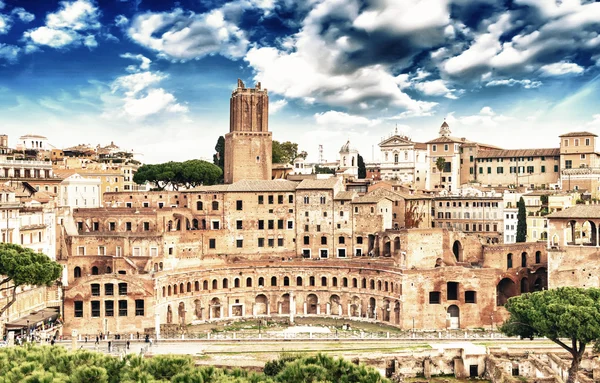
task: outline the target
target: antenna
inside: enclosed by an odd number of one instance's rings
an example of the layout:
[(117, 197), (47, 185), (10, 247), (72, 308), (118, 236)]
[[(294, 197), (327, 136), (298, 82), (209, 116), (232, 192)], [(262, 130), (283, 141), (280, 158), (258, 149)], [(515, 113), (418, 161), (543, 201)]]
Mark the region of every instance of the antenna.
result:
[(323, 145), (320, 144), (319, 147), (319, 162), (320, 164), (324, 163), (323, 154)]

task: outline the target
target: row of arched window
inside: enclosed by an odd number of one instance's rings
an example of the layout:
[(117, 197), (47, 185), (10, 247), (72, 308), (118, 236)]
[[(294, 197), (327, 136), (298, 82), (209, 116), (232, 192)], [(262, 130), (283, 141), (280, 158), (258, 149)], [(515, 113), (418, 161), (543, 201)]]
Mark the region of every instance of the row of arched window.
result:
[[(82, 275), (82, 271), (81, 267), (77, 266), (74, 269), (73, 274), (74, 272), (74, 278), (80, 278)], [(101, 271), (100, 267), (94, 266), (91, 269), (91, 275), (99, 275)], [(112, 273), (112, 269), (110, 266), (106, 266), (104, 270), (105, 275), (106, 274), (110, 274)]]
[[(211, 290), (235, 288), (241, 288), (243, 283), (245, 288), (252, 288), (255, 280), (251, 277), (244, 278), (234, 277), (232, 286), (228, 277), (221, 280), (215, 279), (209, 280), (181, 283), (162, 287), (162, 297), (195, 292), (203, 290)], [(340, 282), (337, 277), (328, 278), (323, 275), (320, 279), (319, 287), (330, 287), (358, 288), (382, 291), (393, 293), (396, 292), (401, 293), (398, 289), (398, 285), (392, 282), (362, 278), (363, 279), (342, 277)], [(312, 286), (317, 287), (317, 278), (314, 276), (309, 276), (306, 286)], [(279, 279), (275, 276), (270, 277), (270, 286), (275, 287), (279, 286)], [(300, 276), (296, 277), (295, 286), (304, 286), (305, 280)], [(290, 286), (290, 277), (286, 276), (282, 278), (283, 282), (282, 286)], [(266, 286), (264, 277), (258, 277), (258, 287), (262, 287)]]
[[(527, 258), (528, 256), (527, 252), (522, 252), (521, 257), (521, 262), (520, 267), (524, 268), (528, 266)], [(514, 261), (512, 253), (508, 253), (510, 254), (507, 254), (507, 269), (513, 268), (514, 266), (513, 261)], [(541, 262), (541, 251), (536, 251), (535, 256), (535, 264), (540, 264)]]

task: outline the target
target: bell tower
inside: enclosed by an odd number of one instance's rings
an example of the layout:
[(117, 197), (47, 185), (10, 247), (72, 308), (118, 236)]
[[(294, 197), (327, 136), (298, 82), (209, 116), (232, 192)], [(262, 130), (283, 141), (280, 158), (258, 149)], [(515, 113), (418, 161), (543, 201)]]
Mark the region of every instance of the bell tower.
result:
[(261, 84), (257, 83), (255, 88), (246, 88), (243, 82), (238, 78), (237, 88), (233, 91), (230, 101), (230, 132), (225, 135), (224, 182), (228, 184), (241, 180), (271, 180), (272, 158), (272, 133), (268, 131), (268, 93), (266, 89), (261, 89)]

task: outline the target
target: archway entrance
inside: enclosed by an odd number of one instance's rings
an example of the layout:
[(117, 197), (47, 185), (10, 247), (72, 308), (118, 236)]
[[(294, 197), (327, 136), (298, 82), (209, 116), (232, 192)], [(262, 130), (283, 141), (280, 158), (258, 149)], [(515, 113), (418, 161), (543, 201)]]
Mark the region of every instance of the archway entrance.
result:
[(512, 280), (508, 278), (503, 278), (497, 286), (497, 306), (504, 306), (509, 298), (517, 295), (517, 292), (515, 284)]
[(342, 315), (342, 311), (340, 302), (342, 301), (338, 295), (332, 295), (329, 302), (330, 304), (330, 311), (331, 315)]
[(268, 301), (267, 297), (263, 294), (260, 294), (256, 296), (255, 301), (255, 315), (267, 315), (267, 309)]
[(314, 294), (309, 294), (306, 299), (307, 307), (307, 314), (317, 314), (318, 312), (317, 308), (318, 306), (318, 297)]
[(459, 329), (460, 327), (460, 315), (458, 306), (454, 305), (452, 305), (448, 307), (447, 312), (447, 319), (449, 320), (448, 327), (451, 329)]
[(461, 243), (457, 240), (456, 240), (453, 245), (453, 253), (455, 257), (456, 261), (462, 261), (463, 257), (462, 251), (463, 253), (463, 251)]
[(210, 303), (210, 304), (211, 319), (216, 319), (221, 318), (221, 304), (219, 299), (217, 298), (213, 298)]
[(290, 314), (290, 295), (287, 293), (283, 295), (280, 303), (281, 307), (281, 311), (280, 309), (281, 314)]

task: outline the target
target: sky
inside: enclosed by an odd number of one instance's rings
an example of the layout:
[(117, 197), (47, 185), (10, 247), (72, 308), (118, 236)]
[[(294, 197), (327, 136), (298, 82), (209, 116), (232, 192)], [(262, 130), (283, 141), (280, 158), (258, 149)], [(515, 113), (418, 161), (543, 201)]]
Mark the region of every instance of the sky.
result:
[(172, 2), (165, 0), (0, 0), (0, 133), (8, 134), (10, 146), (23, 134), (44, 134), (55, 147), (64, 148), (78, 144), (107, 145), (112, 141), (124, 149), (143, 154), (146, 164), (212, 157), (217, 139), (229, 131), (229, 98), (240, 77), (249, 87), (259, 81), (269, 90), (270, 106), (269, 128), (275, 140), (297, 142), (314, 162), (321, 144), (326, 161), (336, 160), (341, 146), (349, 139), (367, 162), (379, 159), (378, 143), (396, 130), (421, 143), (435, 138), (445, 118), (455, 136), (508, 148), (559, 147), (559, 134), (583, 130), (599, 133), (600, 121), (600, 2), (577, 0), (187, 0)]

